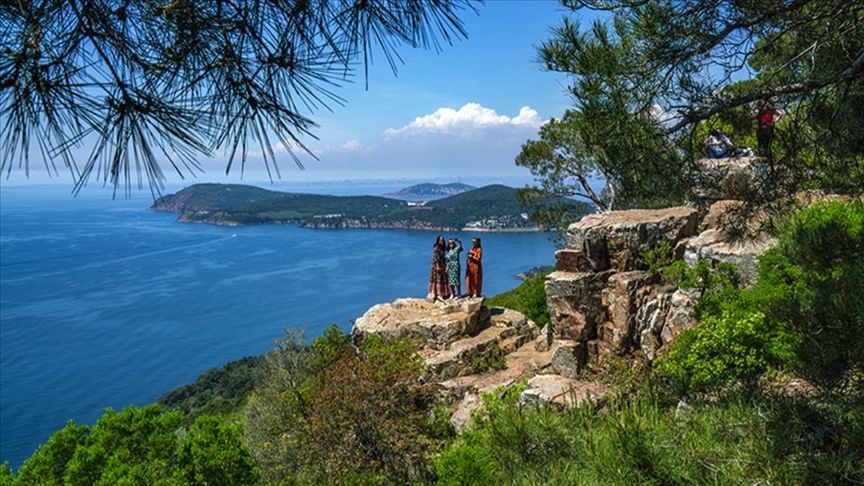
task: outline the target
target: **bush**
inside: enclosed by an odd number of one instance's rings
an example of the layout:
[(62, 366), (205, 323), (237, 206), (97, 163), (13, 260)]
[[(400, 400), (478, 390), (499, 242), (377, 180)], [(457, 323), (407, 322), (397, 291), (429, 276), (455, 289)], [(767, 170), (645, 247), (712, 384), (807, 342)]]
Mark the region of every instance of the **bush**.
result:
[(450, 432), (449, 427), (442, 427), (442, 416), (434, 403), (434, 388), (419, 381), (425, 366), (410, 341), (387, 342), (377, 335), (368, 336), (355, 347), (344, 333), (334, 325), (308, 347), (302, 344), (302, 335), (291, 333), (268, 358), (271, 368), (265, 378), (265, 385), (253, 394), (245, 416), (248, 443), (267, 481), (317, 484), (346, 483), (369, 484), (398, 484), (429, 481), (434, 475), (429, 457), (439, 449)]
[(477, 485), (544, 484), (617, 485), (642, 484), (793, 484), (799, 479), (800, 467), (792, 458), (779, 458), (772, 455), (773, 444), (768, 433), (769, 417), (763, 410), (737, 399), (722, 403), (695, 405), (686, 413), (678, 414), (664, 406), (650, 394), (611, 397), (603, 413), (597, 413), (592, 404), (564, 410), (542, 407), (528, 407), (518, 402), (518, 390), (504, 394), (503, 398), (483, 396), (488, 405), (476, 415), (474, 425), (435, 462), (439, 485), (467, 484)]
[(698, 387), (740, 379), (749, 379), (771, 367), (795, 367), (797, 373), (825, 389), (845, 388), (850, 384), (862, 389), (860, 376), (864, 376), (864, 232), (864, 202), (857, 200), (847, 204), (836, 202), (816, 204), (791, 217), (787, 228), (780, 234), (779, 243), (760, 257), (758, 280), (752, 288), (741, 291), (737, 289), (735, 275), (719, 266), (714, 270), (702, 261), (693, 271), (674, 264), (666, 273), (685, 287), (695, 287), (703, 294), (696, 309), (700, 323), (696, 329), (682, 334), (659, 368)]
[(775, 322), (788, 322), (802, 337), (797, 353), (801, 364), (798, 371), (810, 380), (826, 389), (841, 388), (856, 382), (861, 389), (861, 381), (854, 381), (855, 376), (864, 376), (864, 200), (858, 199), (847, 204), (837, 201), (813, 205), (793, 217), (788, 228), (780, 237), (778, 245), (767, 252), (760, 260), (760, 279), (754, 292), (747, 297), (750, 305), (765, 308), (770, 319)]
[(519, 311), (525, 315), (541, 328), (550, 323), (545, 290), (545, 279), (552, 270), (546, 270), (526, 280), (514, 289), (494, 296), (486, 300), (486, 305), (492, 307), (503, 307)]
[(789, 367), (794, 361), (797, 338), (787, 326), (772, 326), (760, 312), (748, 313), (725, 311), (720, 317), (711, 315), (702, 320), (696, 328), (682, 333), (671, 350), (659, 360), (658, 371), (672, 376), (686, 389), (704, 389), (709, 386), (742, 379), (752, 382), (757, 376), (771, 367)]

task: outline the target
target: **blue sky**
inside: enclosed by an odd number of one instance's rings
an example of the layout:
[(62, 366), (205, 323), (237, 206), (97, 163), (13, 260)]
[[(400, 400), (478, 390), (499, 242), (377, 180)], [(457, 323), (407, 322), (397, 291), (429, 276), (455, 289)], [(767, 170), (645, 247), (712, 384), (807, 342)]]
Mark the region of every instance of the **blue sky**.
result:
[[(321, 126), (314, 131), (319, 139), (303, 140), (319, 159), (300, 155), (307, 168), (301, 172), (286, 153), (277, 154), (283, 183), (354, 179), (431, 179), (440, 180), (505, 179), (530, 180), (530, 174), (512, 162), (526, 140), (536, 137), (540, 124), (551, 117), (559, 117), (572, 102), (566, 91), (567, 77), (545, 71), (537, 61), (536, 46), (550, 37), (550, 28), (559, 24), (566, 13), (554, 0), (490, 0), (475, 14), (467, 10), (462, 16), (470, 38), (444, 46), (443, 51), (400, 49), (403, 62), (395, 76), (382, 55), (373, 58), (367, 91), (361, 71), (353, 82), (335, 90), (348, 103), (307, 114)], [(255, 182), (268, 180), (260, 158), (250, 157), (241, 181), (239, 167), (225, 176), (226, 157), (222, 153), (201, 162), (207, 172), (188, 182)], [(15, 171), (0, 184), (57, 182), (70, 183), (68, 173), (49, 181), (41, 165), (31, 162), (30, 180), (20, 171)], [(165, 167), (170, 186), (184, 181)]]

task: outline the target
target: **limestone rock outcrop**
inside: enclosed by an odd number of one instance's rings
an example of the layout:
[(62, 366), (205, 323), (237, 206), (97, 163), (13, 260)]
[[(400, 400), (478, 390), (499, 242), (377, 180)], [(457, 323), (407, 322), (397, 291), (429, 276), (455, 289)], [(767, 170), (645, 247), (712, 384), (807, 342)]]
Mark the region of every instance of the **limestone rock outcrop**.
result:
[(452, 406), (451, 424), (459, 431), (471, 422), (472, 413), (482, 407), (483, 395), (524, 380), (528, 384), (519, 401), (527, 405), (572, 406), (587, 401), (602, 408), (608, 388), (602, 384), (584, 381), (586, 367), (599, 371), (608, 369), (612, 362), (632, 355), (635, 350), (651, 361), (661, 348), (671, 345), (681, 333), (696, 326), (695, 313), (700, 291), (677, 288), (650, 272), (642, 256), (666, 242), (673, 258), (693, 266), (702, 258), (711, 264), (730, 263), (738, 267), (746, 283), (754, 278), (758, 256), (776, 242), (768, 236), (745, 242), (728, 241), (723, 232), (723, 219), (742, 206), (739, 200), (713, 200), (737, 194), (759, 174), (758, 160), (736, 160), (704, 163), (713, 183), (699, 189), (708, 202), (700, 208), (683, 206), (656, 210), (629, 210), (590, 215), (568, 227), (567, 247), (556, 252), (556, 270), (547, 277), (545, 288), (551, 324), (541, 330), (526, 316), (514, 310), (484, 306), (484, 298), (463, 298), (439, 303), (424, 299), (402, 299), (374, 306), (356, 321), (351, 335), (358, 340), (373, 332), (387, 339), (410, 339), (416, 342), (427, 367), (422, 380), (438, 384), (441, 399)]
[[(745, 285), (753, 283), (760, 255), (777, 241), (763, 234), (755, 239), (732, 241), (723, 232), (723, 219), (742, 206), (739, 200), (710, 201), (701, 211), (691, 207), (678, 207), (655, 210), (616, 211), (588, 216), (568, 228), (566, 248), (556, 252), (556, 270), (546, 278), (547, 303), (552, 321), (551, 344), (554, 352), (551, 369), (556, 373), (575, 379), (584, 366), (600, 370), (607, 368), (610, 358), (626, 356), (633, 350), (641, 350), (645, 357), (653, 359), (659, 349), (672, 343), (679, 334), (695, 326), (695, 307), (699, 297), (698, 292), (685, 290), (661, 282), (658, 276), (649, 274), (640, 257), (665, 241), (673, 249), (672, 258), (682, 260), (692, 267), (701, 259), (711, 264), (728, 263), (736, 266)], [(759, 160), (743, 159), (704, 162), (709, 172), (714, 171), (716, 192), (704, 192), (708, 197), (726, 197), (736, 192), (731, 189), (750, 183), (759, 171)], [(751, 228), (758, 230), (759, 220), (750, 220)]]
[(407, 338), (419, 343), (423, 347), (441, 350), (445, 349), (460, 336), (475, 335), (481, 330), (483, 323), (480, 315), (484, 308), (482, 298), (467, 298), (450, 301), (441, 301), (433, 302), (425, 299), (405, 298), (389, 303), (379, 304), (371, 308), (361, 317), (356, 320), (352, 332), (356, 339), (366, 334), (376, 333), (389, 340)]
[(701, 176), (695, 189), (696, 196), (704, 200), (730, 200), (745, 199), (749, 191), (758, 184), (760, 177), (768, 171), (764, 160), (759, 157), (731, 157), (715, 159), (702, 159), (698, 161), (701, 168)]
[[(594, 273), (609, 269), (620, 272), (635, 269), (640, 255), (654, 247), (663, 240), (676, 242), (685, 237), (695, 234), (698, 215), (696, 209), (684, 206), (657, 210), (639, 210), (617, 211), (586, 216), (581, 221), (570, 226), (567, 233), (567, 247), (571, 250), (581, 251)], [(567, 271), (579, 271), (568, 267)]]
[(752, 284), (755, 280), (759, 256), (776, 243), (776, 239), (764, 233), (759, 232), (759, 227), (764, 217), (761, 213), (749, 217), (745, 223), (749, 232), (756, 234), (756, 238), (749, 238), (731, 239), (723, 230), (724, 220), (742, 205), (740, 201), (724, 200), (715, 202), (711, 205), (703, 221), (704, 231), (686, 242), (682, 258), (692, 267), (700, 260), (705, 260), (714, 265), (718, 263), (728, 263), (734, 265), (738, 270), (745, 285)]
[(582, 366), (604, 369), (611, 358), (642, 347), (643, 342), (655, 348), (662, 343), (663, 329), (672, 340), (681, 330), (692, 326), (692, 307), (680, 306), (673, 309), (671, 297), (665, 297), (657, 278), (645, 271), (640, 256), (665, 241), (680, 254), (684, 253), (686, 242), (697, 234), (698, 210), (688, 207), (677, 207), (658, 210), (633, 210), (590, 215), (568, 228), (567, 249), (556, 252), (556, 271), (547, 277), (546, 287), (547, 301), (557, 346), (553, 343), (553, 372), (575, 379)]
[[(580, 358), (574, 354), (568, 358), (563, 345), (549, 344), (547, 336), (541, 334), (536, 324), (520, 312), (498, 307), (486, 308), (483, 298), (462, 298), (451, 301), (435, 302), (424, 299), (402, 299), (374, 306), (355, 322), (352, 332), (353, 339), (360, 340), (373, 332), (387, 339), (410, 339), (417, 343), (419, 353), (426, 363), (426, 370), (422, 380), (438, 383), (441, 397), (445, 402), (454, 404), (455, 410), (451, 421), (458, 431), (470, 422), (471, 413), (482, 405), (481, 395), (538, 375), (554, 373), (556, 369), (574, 373)], [(545, 400), (549, 392), (543, 392), (541, 400)], [(591, 397), (600, 392), (592, 388)], [(561, 398), (565, 403), (571, 398)]]

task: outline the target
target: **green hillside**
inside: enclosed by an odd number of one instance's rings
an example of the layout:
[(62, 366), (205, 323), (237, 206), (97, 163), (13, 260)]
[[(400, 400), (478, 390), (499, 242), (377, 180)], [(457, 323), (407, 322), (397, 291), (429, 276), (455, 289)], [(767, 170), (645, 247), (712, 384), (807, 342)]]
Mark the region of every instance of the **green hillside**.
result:
[(150, 209), (173, 212), (212, 210), (228, 209), (235, 208), (259, 201), (282, 197), (285, 193), (269, 190), (247, 185), (235, 184), (202, 183), (190, 186), (174, 194), (163, 196), (156, 200)]
[[(168, 211), (182, 212), (181, 220), (229, 225), (244, 225), (286, 223), (297, 223), (308, 227), (325, 228), (364, 227), (442, 229), (460, 229), (468, 226), (480, 229), (533, 229), (536, 225), (527, 218), (527, 211), (518, 200), (516, 189), (501, 185), (492, 185), (429, 202), (424, 205), (413, 205), (401, 200), (377, 196), (337, 196), (289, 193), (284, 193), (239, 185), (199, 184), (162, 198), (154, 204), (153, 209)], [(578, 207), (583, 214), (591, 209), (583, 205)]]

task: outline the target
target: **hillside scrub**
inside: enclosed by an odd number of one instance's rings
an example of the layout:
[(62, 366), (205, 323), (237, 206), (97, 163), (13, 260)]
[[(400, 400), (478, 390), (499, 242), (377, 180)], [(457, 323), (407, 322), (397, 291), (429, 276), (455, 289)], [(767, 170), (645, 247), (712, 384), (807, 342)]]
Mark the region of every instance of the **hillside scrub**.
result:
[(432, 386), (418, 381), (424, 366), (413, 345), (407, 341), (386, 342), (377, 335), (368, 336), (357, 346), (334, 324), (309, 346), (305, 346), (302, 335), (291, 331), (268, 356), (269, 369), (262, 387), (254, 393), (245, 412), (246, 440), (268, 481), (304, 484), (352, 483), (361, 484), (400, 484), (429, 481), (434, 477), (429, 460), (450, 433), (445, 416), (438, 413), (434, 403)]
[(257, 465), (243, 445), (239, 425), (227, 423), (221, 417), (204, 415), (198, 418), (187, 431), (180, 428), (181, 415), (178, 411), (165, 412), (155, 405), (140, 407), (128, 406), (118, 413), (109, 408), (92, 428), (70, 422), (62, 429), (56, 432), (19, 468), (16, 478), (5, 464), (0, 470), (0, 484), (12, 486), (55, 484), (60, 485), (104, 485), (127, 484), (196, 485), (255, 485), (260, 477)]
[(545, 278), (553, 270), (545, 270), (537, 275), (527, 279), (521, 284), (515, 288), (487, 299), (485, 303), (488, 307), (504, 307), (522, 312), (528, 318), (532, 320), (541, 328), (551, 323), (547, 305), (545, 290)]

